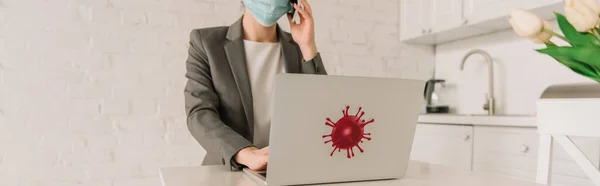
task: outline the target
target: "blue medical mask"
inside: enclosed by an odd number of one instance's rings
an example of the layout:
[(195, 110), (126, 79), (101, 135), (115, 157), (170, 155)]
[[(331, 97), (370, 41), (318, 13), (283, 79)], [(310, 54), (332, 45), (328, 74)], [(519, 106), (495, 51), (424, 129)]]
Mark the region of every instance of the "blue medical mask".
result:
[(260, 24), (266, 27), (269, 27), (276, 23), (278, 20), (280, 18), (287, 13), (294, 7), (290, 4), (290, 0), (242, 0), (245, 6)]

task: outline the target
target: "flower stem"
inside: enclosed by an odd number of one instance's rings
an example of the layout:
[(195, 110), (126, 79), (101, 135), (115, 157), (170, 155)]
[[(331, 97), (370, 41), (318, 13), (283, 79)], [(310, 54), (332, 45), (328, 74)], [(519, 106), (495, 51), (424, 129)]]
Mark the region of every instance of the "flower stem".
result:
[(561, 39), (566, 42), (568, 42), (567, 38), (566, 38), (563, 36), (551, 30), (547, 29), (543, 29), (543, 32), (549, 33), (550, 34)]
[(545, 43), (547, 43), (551, 45), (557, 46), (555, 43), (549, 40)]
[(599, 40), (600, 40), (600, 32), (598, 28), (594, 29), (591, 30), (591, 31), (594, 36)]

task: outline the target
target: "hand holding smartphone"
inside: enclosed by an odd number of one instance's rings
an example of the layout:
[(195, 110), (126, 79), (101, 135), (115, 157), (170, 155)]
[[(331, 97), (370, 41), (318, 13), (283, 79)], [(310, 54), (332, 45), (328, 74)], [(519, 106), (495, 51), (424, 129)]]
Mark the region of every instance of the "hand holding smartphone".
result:
[[(289, 12), (292, 16), (292, 22), (294, 22), (296, 24), (300, 24), (300, 16), (298, 12), (295, 8), (291, 8), (293, 9)], [(290, 0), (290, 2), (293, 6), (293, 4), (299, 4), (297, 5), (303, 9), (304, 9), (304, 7), (300, 1), (296, 0)]]

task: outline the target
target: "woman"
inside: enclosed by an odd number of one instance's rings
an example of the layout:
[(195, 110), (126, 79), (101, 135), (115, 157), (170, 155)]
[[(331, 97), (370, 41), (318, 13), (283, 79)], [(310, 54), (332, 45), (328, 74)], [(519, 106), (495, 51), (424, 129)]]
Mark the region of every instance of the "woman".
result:
[[(300, 23), (292, 23), (292, 15), (286, 13), (293, 8), (289, 0), (242, 0), (246, 10), (242, 18), (229, 27), (219, 27), (192, 30), (188, 59), (186, 65), (188, 81), (185, 90), (185, 105), (188, 118), (188, 127), (191, 133), (207, 152), (202, 165), (224, 165), (233, 171), (245, 167), (255, 170), (264, 170), (267, 166), (269, 127), (270, 129), (272, 88), (276, 74), (284, 73), (326, 74), (315, 44), (312, 9), (306, 0), (299, 0), (304, 7), (293, 4), (300, 16)], [(276, 23), (279, 18), (287, 14), (292, 34), (282, 31)]]

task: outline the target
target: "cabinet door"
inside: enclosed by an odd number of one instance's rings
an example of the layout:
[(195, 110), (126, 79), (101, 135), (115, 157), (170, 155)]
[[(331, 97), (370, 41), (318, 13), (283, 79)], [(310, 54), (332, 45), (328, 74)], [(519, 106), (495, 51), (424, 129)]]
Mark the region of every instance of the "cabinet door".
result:
[(530, 181), (535, 181), (538, 146), (539, 140), (536, 128), (522, 128), (500, 127), (490, 127), (474, 126), (474, 133), (473, 171), (489, 173), (503, 176), (515, 179)]
[(475, 23), (493, 19), (501, 17), (508, 15), (513, 8), (521, 8), (529, 10), (540, 7), (562, 2), (562, 0), (464, 0), (464, 13), (465, 19), (471, 23)]
[(431, 28), (433, 33), (446, 30), (453, 28), (460, 27), (463, 23), (463, 0), (431, 0), (431, 15), (430, 13), (431, 19)]
[(401, 0), (400, 3), (400, 39), (406, 39), (413, 38), (421, 36), (425, 34), (429, 28), (429, 18), (430, 0)]
[(447, 125), (425, 124), (418, 124), (417, 127), (411, 153), (411, 160), (414, 160), (429, 163), (443, 165), (462, 170), (471, 170), (472, 146), (472, 126)]
[[(510, 178), (534, 182), (535, 181), (538, 150), (539, 136), (536, 128), (496, 127), (492, 127), (474, 126), (473, 171), (487, 173)], [(553, 172), (551, 178), (553, 186), (593, 186), (593, 184), (581, 169), (559, 144), (555, 143), (553, 150)], [(576, 144), (588, 157), (597, 167), (600, 160), (600, 140), (592, 138), (573, 137), (572, 139)]]

